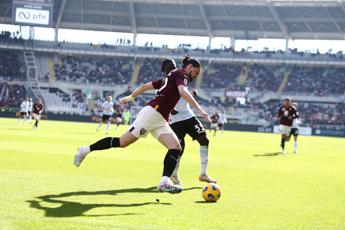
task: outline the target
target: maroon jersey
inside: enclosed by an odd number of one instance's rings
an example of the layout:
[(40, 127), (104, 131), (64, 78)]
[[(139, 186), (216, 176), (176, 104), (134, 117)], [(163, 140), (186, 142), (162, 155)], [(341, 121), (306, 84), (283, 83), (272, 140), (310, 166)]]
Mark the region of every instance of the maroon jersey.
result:
[(219, 117), (218, 113), (213, 114), (210, 118), (212, 123), (218, 123)]
[(188, 78), (185, 74), (184, 69), (179, 69), (169, 73), (165, 78), (158, 80), (152, 82), (154, 88), (158, 90), (155, 98), (150, 101), (146, 104), (154, 108), (168, 121), (170, 112), (172, 111), (180, 98), (180, 95), (178, 89), (179, 85), (187, 86), (188, 82)]
[(42, 112), (43, 110), (43, 104), (41, 103), (35, 103), (33, 106), (33, 113), (38, 114)]
[(278, 114), (279, 119), (280, 117), (280, 123), (281, 125), (292, 126), (293, 120), (294, 119), (298, 117), (298, 114), (295, 108), (291, 106), (287, 107), (283, 106), (279, 108)]

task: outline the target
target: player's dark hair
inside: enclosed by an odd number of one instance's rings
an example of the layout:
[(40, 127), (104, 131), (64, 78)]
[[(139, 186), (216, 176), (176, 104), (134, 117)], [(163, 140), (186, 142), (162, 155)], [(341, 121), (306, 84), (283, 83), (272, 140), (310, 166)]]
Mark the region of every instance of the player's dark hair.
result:
[(183, 65), (182, 67), (185, 68), (187, 65), (192, 64), (193, 67), (200, 68), (201, 64), (200, 63), (197, 59), (194, 58), (189, 55), (186, 55), (182, 61)]
[(166, 74), (167, 74), (173, 70), (176, 69), (176, 64), (174, 60), (175, 59), (165, 59), (162, 61), (162, 65), (161, 69), (163, 73), (164, 72)]

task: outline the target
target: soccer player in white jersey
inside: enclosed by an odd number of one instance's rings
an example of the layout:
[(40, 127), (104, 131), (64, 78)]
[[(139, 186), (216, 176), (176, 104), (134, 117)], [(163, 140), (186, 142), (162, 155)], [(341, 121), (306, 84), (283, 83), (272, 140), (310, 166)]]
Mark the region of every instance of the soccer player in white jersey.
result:
[(23, 119), (23, 123), (25, 123), (27, 118), (28, 106), (29, 99), (27, 97), (26, 100), (23, 101), (20, 105), (20, 111), (18, 119), (18, 124), (20, 123), (20, 119)]
[(221, 110), (219, 114), (218, 124), (218, 128), (221, 130), (221, 134), (223, 134), (224, 130), (224, 127), (227, 122), (227, 117), (224, 111), (225, 110)]
[(295, 109), (296, 111), (296, 115), (297, 115), (293, 120), (292, 126), (290, 134), (290, 138), (292, 134), (294, 137), (294, 149), (293, 153), (295, 153), (296, 154), (298, 150), (298, 142), (299, 128), (299, 124), (301, 124), (301, 121), (299, 120), (298, 103), (292, 103), (292, 105)]
[[(206, 132), (202, 124), (196, 117), (189, 104), (181, 97), (171, 113), (170, 120), (170, 126), (177, 136), (181, 145), (182, 149), (181, 154), (177, 160), (177, 163), (172, 175), (170, 178), (172, 182), (176, 185), (181, 185), (181, 183), (178, 176), (178, 172), (182, 155), (184, 151), (185, 145), (184, 139), (187, 133), (193, 140), (197, 140), (200, 145), (200, 152), (201, 168), (199, 178), (200, 181), (204, 182), (213, 183), (218, 182), (207, 175), (208, 153), (208, 149), (209, 141), (206, 136)], [(167, 74), (176, 69), (176, 65), (174, 59), (165, 59), (162, 64), (162, 71)], [(192, 93), (195, 97), (197, 95), (197, 91), (193, 89)]]
[(28, 105), (27, 109), (28, 108), (27, 114), (29, 122), (29, 124), (31, 124), (32, 118), (33, 103), (32, 99), (33, 98), (29, 97)]
[(107, 96), (107, 98), (105, 102), (101, 105), (103, 111), (102, 114), (102, 119), (99, 124), (97, 130), (98, 132), (102, 125), (102, 124), (106, 122), (107, 123), (106, 130), (106, 134), (108, 134), (110, 127), (111, 121), (111, 117), (114, 111), (113, 105), (114, 107), (114, 105), (112, 101), (112, 97), (111, 96)]

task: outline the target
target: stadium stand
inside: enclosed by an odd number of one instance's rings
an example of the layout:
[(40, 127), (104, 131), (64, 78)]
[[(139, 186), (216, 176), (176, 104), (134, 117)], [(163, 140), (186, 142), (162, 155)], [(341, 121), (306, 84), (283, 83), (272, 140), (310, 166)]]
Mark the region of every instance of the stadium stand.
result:
[(20, 56), (20, 53), (16, 51), (12, 50), (5, 49), (1, 49), (0, 56), (0, 80), (4, 80), (8, 81), (19, 80), (23, 81), (25, 80), (25, 76), (24, 71), (25, 73), (23, 60)]
[(26, 97), (26, 90), (24, 86), (15, 84), (12, 85), (6, 82), (0, 82), (0, 107), (11, 108), (18, 108), (20, 104)]
[(81, 84), (96, 84), (107, 85), (128, 84), (131, 78), (133, 69), (133, 62), (131, 59), (123, 58), (97, 58), (89, 57), (67, 56), (62, 56), (61, 59), (61, 64), (55, 64), (55, 76), (57, 81), (63, 81), (76, 83)]

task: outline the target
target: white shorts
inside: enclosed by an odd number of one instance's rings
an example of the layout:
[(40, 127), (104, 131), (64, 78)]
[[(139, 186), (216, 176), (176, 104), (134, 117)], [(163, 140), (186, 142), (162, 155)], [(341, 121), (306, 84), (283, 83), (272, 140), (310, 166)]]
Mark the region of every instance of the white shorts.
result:
[(34, 120), (39, 120), (40, 118), (40, 114), (33, 113), (33, 116)]
[(122, 118), (120, 117), (116, 117), (116, 122), (118, 123), (122, 123)]
[(213, 129), (218, 129), (218, 124), (216, 123), (211, 123), (211, 124), (210, 128)]
[(149, 132), (157, 139), (163, 134), (170, 134), (175, 135), (175, 134), (167, 122), (162, 115), (150, 106), (144, 106), (139, 112), (136, 119), (132, 124), (129, 129), (129, 133), (130, 131), (135, 137), (139, 138), (146, 137)]
[(279, 128), (279, 130), (281, 134), (286, 134), (284, 135), (289, 136), (291, 132), (291, 127), (289, 126), (284, 125), (280, 125)]

